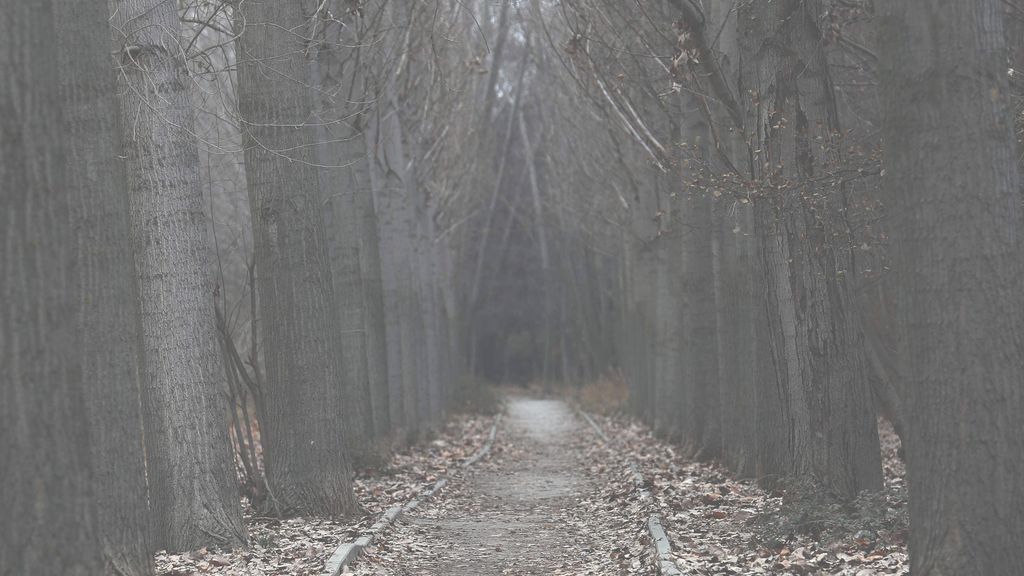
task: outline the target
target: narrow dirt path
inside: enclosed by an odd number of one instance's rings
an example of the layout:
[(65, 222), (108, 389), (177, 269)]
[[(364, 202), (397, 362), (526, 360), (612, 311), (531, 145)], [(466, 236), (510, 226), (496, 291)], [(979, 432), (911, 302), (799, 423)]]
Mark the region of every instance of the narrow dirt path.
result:
[(474, 575), (639, 574), (648, 573), (640, 542), (638, 522), (624, 506), (608, 505), (607, 482), (588, 459), (584, 446), (595, 441), (592, 433), (564, 401), (511, 397), (496, 442), (496, 455), (433, 504), (409, 518), (384, 538), (382, 544), (355, 567), (354, 574), (408, 576), (433, 575)]

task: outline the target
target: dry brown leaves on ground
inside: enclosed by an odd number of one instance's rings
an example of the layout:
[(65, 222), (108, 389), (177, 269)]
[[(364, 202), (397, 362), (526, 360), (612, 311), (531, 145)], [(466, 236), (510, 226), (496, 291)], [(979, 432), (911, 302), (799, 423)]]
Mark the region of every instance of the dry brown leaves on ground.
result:
[(905, 467), (897, 455), (899, 440), (888, 423), (880, 423), (886, 487), (881, 494), (864, 496), (853, 503), (840, 504), (825, 498), (806, 498), (796, 487), (770, 494), (751, 481), (737, 481), (719, 466), (692, 462), (678, 454), (674, 446), (654, 438), (647, 427), (623, 419), (596, 417), (599, 423), (614, 441), (618, 450), (638, 464), (671, 541), (676, 563), (684, 574), (713, 575), (807, 575), (872, 576), (909, 574), (906, 540), (906, 510)]
[(601, 557), (595, 556), (579, 567), (579, 571), (572, 574), (602, 575), (625, 574), (636, 576), (657, 574), (652, 545), (646, 525), (651, 509), (651, 503), (641, 501), (634, 485), (628, 463), (616, 449), (603, 443), (595, 435), (588, 437), (583, 436), (575, 439), (576, 451), (583, 456), (581, 465), (586, 466), (589, 476), (595, 480), (596, 490), (589, 498), (581, 500), (579, 508), (570, 511), (571, 518), (604, 540), (617, 543), (613, 549)]
[(250, 542), (248, 550), (218, 551), (203, 549), (185, 554), (160, 553), (155, 557), (158, 576), (214, 575), (219, 576), (307, 576), (320, 574), (326, 561), (340, 543), (355, 539), (376, 521), (381, 512), (393, 506), (406, 503), (441, 477), (457, 475), (460, 463), (484, 443), (494, 418), (458, 415), (452, 418), (436, 439), (395, 454), (387, 465), (381, 469), (357, 471), (354, 483), (355, 493), (365, 514), (358, 518), (338, 521), (312, 518), (297, 518), (285, 519), (256, 517), (245, 499), (242, 504)]

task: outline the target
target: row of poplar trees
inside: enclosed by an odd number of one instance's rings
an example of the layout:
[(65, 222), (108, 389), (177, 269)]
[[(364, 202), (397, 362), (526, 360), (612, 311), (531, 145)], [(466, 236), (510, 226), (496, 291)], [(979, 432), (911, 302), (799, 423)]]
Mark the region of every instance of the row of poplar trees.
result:
[(876, 416), (880, 410), (894, 422), (904, 441), (909, 473), (912, 572), (916, 575), (1011, 575), (1024, 564), (1024, 247), (1015, 109), (1021, 94), (1015, 63), (1022, 48), (1021, 5), (997, 0), (756, 0), (747, 2), (675, 0), (630, 3), (582, 0), (550, 16), (568, 35), (560, 54), (588, 104), (615, 129), (602, 146), (612, 151), (593, 185), (626, 206), (617, 278), (607, 283), (618, 297), (618, 361), (627, 379), (634, 412), (696, 457), (719, 460), (739, 475), (771, 482), (807, 480), (843, 500), (883, 487)]
[[(509, 338), (506, 320), (532, 316), (541, 373), (579, 382), (610, 366), (623, 369), (636, 413), (695, 457), (720, 461), (741, 476), (792, 484), (808, 482), (844, 501), (883, 487), (877, 415), (888, 417), (903, 439), (909, 472), (912, 571), (916, 574), (1016, 574), (1024, 560), (1024, 381), (1024, 257), (1022, 243), (1021, 122), (1024, 8), (1012, 0), (699, 0), (467, 2), (464, 17), (494, 44), (476, 51), (468, 41), (460, 64), (477, 71), (484, 103), (453, 120), (469, 174), (447, 228), (466, 239), (456, 244), (461, 276), (457, 289), (474, 321), (465, 334), (470, 365), (482, 373), (503, 354), (488, 339)], [(512, 289), (529, 294), (504, 317)]]
[[(427, 196), (415, 177), (423, 151), (411, 149), (395, 84), (403, 69), (414, 7), (411, 3), (308, 2), (265, 0), (212, 4), (185, 14), (211, 28), (221, 27), (236, 62), (227, 75), (238, 112), (254, 249), (253, 362), (245, 363), (225, 329), (225, 286), (215, 278), (209, 216), (202, 189), (193, 77), (187, 59), (199, 38), (182, 33), (178, 4), (163, 0), (3, 0), (0, 9), (0, 275), (0, 550), (0, 574), (151, 575), (153, 551), (243, 546), (247, 541), (229, 430), (228, 379), (249, 379), (259, 418), (265, 476), (257, 507), (263, 514), (345, 516), (359, 511), (352, 487), (353, 462), (377, 457), (396, 441), (410, 441), (442, 421), (456, 361), (449, 334), (453, 304), (445, 295), (443, 244), (434, 240)], [(251, 430), (235, 429), (235, 439), (252, 441)]]

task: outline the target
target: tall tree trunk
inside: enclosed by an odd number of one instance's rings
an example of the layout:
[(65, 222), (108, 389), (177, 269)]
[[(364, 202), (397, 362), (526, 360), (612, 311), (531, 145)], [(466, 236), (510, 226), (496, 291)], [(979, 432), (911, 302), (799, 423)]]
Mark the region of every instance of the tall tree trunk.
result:
[(28, 3), (15, 0), (1, 0), (0, 9), (0, 69), (5, 85), (0, 92), (0, 226), (0, 392), (0, 505), (0, 575), (63, 573), (74, 576), (92, 576), (102, 572), (101, 544), (94, 530), (95, 507), (91, 499), (88, 426), (83, 404), (85, 393), (76, 323), (80, 304), (74, 232), (68, 215), (74, 199), (65, 175), (60, 89), (53, 3), (46, 0)]
[(718, 358), (717, 325), (715, 305), (712, 242), (712, 198), (700, 185), (698, 167), (706, 157), (708, 126), (699, 108), (701, 104), (694, 98), (687, 98), (681, 135), (685, 147), (683, 163), (693, 167), (684, 174), (680, 221), (683, 267), (682, 297), (685, 301), (683, 324), (684, 381), (686, 394), (683, 418), (684, 443), (690, 447), (696, 457), (703, 459), (718, 458), (721, 450), (721, 433), (719, 417)]
[[(686, 333), (684, 319), (689, 301), (684, 298), (680, 288), (685, 283), (682, 240), (686, 235), (679, 225), (680, 193), (682, 171), (676, 166), (669, 173), (662, 175), (658, 182), (659, 210), (664, 229), (655, 242), (657, 265), (654, 278), (643, 278), (638, 280), (654, 283), (654, 296), (657, 308), (652, 335), (654, 345), (651, 351), (655, 365), (654, 390), (652, 399), (653, 425), (656, 431), (663, 436), (674, 441), (680, 441), (687, 419), (681, 412), (685, 409), (687, 392), (684, 381), (687, 355), (684, 341)], [(675, 136), (672, 140), (678, 140), (678, 129)]]
[(228, 434), (225, 375), (215, 323), (214, 288), (209, 267), (210, 250), (198, 170), (199, 164), (188, 73), (181, 49), (176, 5), (158, 0), (110, 0), (114, 55), (117, 62), (122, 134), (121, 152), (126, 160), (133, 243), (141, 306), (145, 438), (155, 547), (178, 552), (207, 546), (242, 546), (246, 540)]
[[(756, 324), (760, 319), (755, 313), (764, 309), (754, 289), (753, 240), (752, 214), (749, 199), (737, 197), (727, 189), (717, 190), (712, 180), (712, 250), (718, 355), (718, 380), (723, 463), (740, 477), (753, 477), (756, 473), (757, 443), (756, 427), (757, 397), (756, 367), (757, 361)], [(735, 127), (727, 106), (722, 98), (701, 100), (710, 112), (706, 165), (716, 174), (724, 175), (726, 180), (742, 166), (746, 150), (739, 127)], [(735, 7), (726, 3), (715, 3), (710, 6), (709, 28), (719, 31), (718, 66), (725, 78), (724, 85), (735, 92), (740, 60), (738, 29)]]
[(754, 474), (753, 461), (755, 439), (753, 435), (754, 409), (752, 402), (755, 398), (750, 369), (754, 361), (753, 352), (744, 336), (752, 335), (752, 331), (745, 329), (744, 321), (752, 320), (747, 310), (752, 304), (749, 298), (749, 270), (740, 266), (740, 253), (744, 248), (744, 230), (739, 223), (741, 215), (729, 213), (739, 208), (734, 202), (723, 198), (714, 201), (712, 208), (712, 246), (717, 344), (718, 348), (719, 418), (722, 437), (722, 462), (740, 477)]
[(680, 416), (686, 419), (684, 442), (692, 448), (698, 459), (717, 459), (721, 450), (721, 434), (719, 417), (718, 354), (713, 277), (711, 200), (704, 191), (695, 190), (691, 187), (681, 209), (684, 234), (683, 249), (684, 267), (682, 291), (686, 300), (683, 323), (684, 337), (684, 379), (689, 396), (685, 398), (686, 412)]
[[(1013, 74), (1009, 74), (1011, 95), (1010, 110), (1015, 119), (1015, 140), (1017, 151), (1018, 173), (1024, 172), (1024, 8), (1018, 2), (1003, 2), (1004, 14), (1004, 31), (1009, 57), (1009, 65)], [(1022, 202), (1024, 200), (1024, 178), (1020, 178), (1020, 189)]]
[(396, 259), (397, 245), (401, 240), (402, 227), (393, 221), (399, 216), (396, 205), (400, 200), (399, 194), (400, 186), (394, 182), (396, 175), (387, 168), (385, 135), (389, 117), (384, 116), (380, 109), (374, 109), (370, 116), (366, 133), (367, 146), (370, 154), (370, 178), (379, 249), (379, 262), (381, 273), (381, 296), (385, 328), (385, 348), (390, 404), (389, 414), (393, 429), (399, 437), (407, 436), (415, 422), (407, 422), (404, 387), (403, 340), (403, 325), (400, 281), (406, 277)]
[(324, 231), (322, 202), (313, 147), (313, 130), (307, 124), (313, 112), (312, 93), (308, 85), (309, 68), (301, 33), (320, 23), (319, 16), (303, 11), (313, 3), (251, 0), (240, 5), (238, 20), (245, 28), (239, 30), (238, 102), (240, 114), (246, 123), (245, 154), (255, 244), (260, 317), (264, 336), (265, 378), (263, 432), (267, 479), (271, 495), (270, 509), (280, 514), (294, 513), (345, 516), (357, 512), (345, 435), (357, 432), (346, 421), (347, 405), (363, 392), (343, 365), (337, 306)]
[(417, 160), (422, 156), (414, 144), (408, 147), (412, 156), (412, 161), (406, 178), (407, 196), (411, 201), (414, 224), (412, 241), (414, 285), (416, 319), (415, 330), (418, 354), (417, 384), (419, 391), (419, 418), (425, 429), (435, 428), (440, 422), (442, 409), (441, 398), (439, 331), (436, 321), (437, 305), (433, 274), (435, 253), (433, 243), (433, 225), (429, 206), (417, 174)]
[(378, 220), (378, 231), (388, 347), (388, 374), (391, 381), (389, 388), (396, 411), (392, 411), (392, 422), (401, 426), (405, 441), (415, 438), (419, 428), (418, 347), (420, 343), (416, 341), (416, 288), (413, 274), (412, 231), (415, 227), (406, 184), (406, 158), (393, 78), (386, 78), (379, 94), (380, 103), (371, 118), (367, 137), (371, 148), (371, 177)]
[(325, 230), (332, 269), (333, 286), (338, 309), (342, 352), (342, 365), (352, 383), (344, 415), (350, 432), (347, 436), (350, 455), (357, 465), (375, 457), (376, 419), (375, 405), (381, 404), (380, 390), (374, 388), (369, 376), (364, 279), (362, 258), (361, 215), (357, 199), (360, 188), (369, 187), (369, 168), (362, 128), (364, 94), (359, 56), (359, 46), (357, 14), (346, 14), (335, 6), (329, 9), (344, 16), (346, 21), (326, 22), (315, 30), (323, 35), (311, 60), (316, 107), (315, 136), (321, 193), (325, 203)]
[(347, 381), (343, 417), (345, 421), (347, 449), (351, 458), (358, 463), (371, 456), (374, 425), (373, 398), (368, 372), (365, 329), (363, 280), (360, 256), (359, 216), (356, 206), (356, 190), (365, 174), (358, 174), (360, 157), (350, 157), (347, 151), (338, 149), (340, 143), (355, 143), (365, 152), (358, 134), (344, 136), (323, 128), (333, 114), (322, 113), (317, 115), (320, 125), (316, 130), (321, 192), (324, 198), (324, 226), (338, 317), (338, 322), (334, 329), (338, 331), (341, 345), (341, 364)]
[(439, 256), (433, 215), (434, 209), (422, 184), (417, 184), (419, 199), (417, 217), (420, 226), (419, 243), (422, 256), (419, 260), (420, 265), (421, 283), (420, 298), (422, 305), (424, 347), (428, 377), (429, 418), (432, 427), (438, 428), (443, 422), (446, 407), (444, 402), (445, 370), (443, 363), (443, 354), (444, 340), (442, 336), (441, 315), (441, 296), (438, 284), (439, 278), (437, 269)]
[[(720, 366), (732, 359), (722, 355), (726, 349), (736, 356), (737, 368), (735, 372), (737, 403), (733, 425), (740, 429), (732, 444), (735, 448), (734, 472), (741, 477), (757, 477), (758, 442), (757, 417), (759, 410), (759, 384), (764, 377), (771, 383), (775, 377), (765, 343), (762, 339), (758, 328), (765, 326), (764, 315), (763, 294), (758, 288), (760, 284), (755, 265), (756, 256), (755, 233), (752, 207), (748, 204), (734, 205), (734, 213), (725, 223), (723, 235), (732, 235), (727, 242), (733, 245), (733, 256), (735, 260), (735, 274), (729, 279), (735, 287), (736, 306), (729, 323), (736, 325), (734, 345), (720, 346)], [(762, 370), (758, 367), (763, 360), (769, 370)], [(720, 370), (720, 383), (723, 378)]]
[(551, 268), (549, 248), (547, 238), (547, 229), (545, 225), (541, 193), (536, 166), (536, 157), (524, 116), (521, 112), (518, 119), (520, 136), (529, 177), (534, 228), (536, 232), (539, 253), (541, 264), (541, 288), (543, 296), (542, 306), (543, 338), (541, 378), (546, 387), (550, 377), (549, 369), (552, 340), (552, 310), (553, 306), (551, 288)]
[[(496, 172), (492, 183), (488, 182), (491, 187), (491, 194), (484, 217), (481, 240), (477, 249), (474, 270), (470, 284), (469, 299), (467, 306), (470, 316), (470, 321), (476, 323), (473, 317), (478, 306), (483, 287), (486, 258), (489, 253), (489, 246), (501, 191), (507, 177), (508, 163), (511, 153), (515, 130), (515, 122), (520, 110), (524, 88), (525, 73), (528, 63), (524, 54), (518, 72), (512, 109), (505, 124), (504, 136), (500, 149), (495, 151), (498, 155)], [(475, 366), (475, 358), (471, 356), (470, 361)]]
[(887, 186), (893, 191), (897, 265), (904, 293), (902, 318), (908, 337), (907, 397), (909, 436), (907, 445), (911, 524), (911, 569), (916, 576), (1016, 575), (1024, 563), (1024, 401), (1024, 286), (1022, 263), (1022, 220), (1012, 118), (1009, 107), (1001, 1), (958, 2), (951, 0), (910, 0), (889, 5), (882, 21), (882, 68)]
[(638, 192), (631, 210), (630, 265), (627, 278), (630, 284), (627, 318), (630, 325), (629, 339), (633, 350), (633, 372), (631, 379), (636, 395), (630, 398), (638, 417), (650, 424), (655, 417), (652, 411), (656, 403), (656, 354), (652, 352), (657, 349), (655, 323), (658, 314), (656, 285), (649, 280), (658, 276), (658, 261), (656, 247), (658, 241), (657, 208), (657, 193), (649, 189)]
[(751, 258), (753, 273), (752, 291), (759, 297), (754, 303), (754, 337), (757, 348), (755, 371), (757, 416), (756, 421), (757, 439), (757, 478), (762, 485), (772, 489), (792, 473), (793, 446), (786, 391), (784, 387), (785, 380), (778, 372), (782, 370), (772, 347), (772, 323), (769, 293), (768, 259), (763, 256), (767, 251), (767, 245), (774, 240), (767, 236), (759, 222), (767, 218), (758, 213), (770, 209), (768, 203), (759, 199), (755, 199), (749, 224), (754, 234)]
[[(340, 137), (352, 139), (351, 148), (347, 139), (342, 157), (354, 191), (354, 209), (356, 217), (363, 295), (363, 321), (367, 360), (367, 375), (369, 381), (375, 437), (384, 442), (390, 437), (392, 430), (390, 405), (391, 401), (388, 380), (387, 351), (382, 288), (377, 215), (374, 207), (370, 168), (371, 157), (367, 148), (365, 135), (371, 115), (364, 60), (367, 56), (361, 47), (337, 58), (344, 67), (338, 77), (342, 80), (335, 95), (336, 104), (343, 103)], [(366, 34), (363, 19), (354, 14), (352, 27), (358, 31), (357, 38), (345, 29), (340, 31), (338, 50), (344, 50), (352, 40), (359, 46)]]
[[(509, 14), (512, 2), (502, 2), (497, 29), (497, 38), (495, 42), (486, 88), (481, 118), (481, 122), (485, 130), (490, 126), (496, 94), (496, 89), (500, 72), (504, 64), (505, 47), (509, 33)], [(488, 9), (487, 14), (489, 20), (490, 14)]]
[(139, 317), (135, 270), (133, 263), (127, 191), (123, 166), (118, 160), (120, 136), (114, 75), (109, 54), (109, 15), (105, 3), (62, 1), (57, 26), (62, 101), (64, 109), (64, 138), (67, 150), (67, 182), (72, 194), (71, 225), (78, 238), (82, 378), (91, 388), (85, 399), (90, 426), (93, 487), (97, 509), (96, 522), (108, 574), (139, 576), (154, 574), (148, 522), (149, 512), (141, 411)]
[(445, 328), (447, 339), (446, 351), (449, 357), (450, 373), (450, 386), (446, 391), (448, 396), (447, 400), (449, 406), (453, 400), (452, 394), (455, 390), (455, 383), (461, 379), (467, 367), (464, 352), (461, 345), (462, 341), (460, 327), (460, 308), (458, 304), (453, 257), (453, 250), (450, 240), (442, 238), (440, 252), (440, 268), (442, 296), (446, 317)]
[[(356, 208), (359, 215), (360, 259), (363, 272), (364, 325), (367, 335), (367, 362), (373, 402), (374, 423), (376, 436), (381, 439), (391, 436), (395, 426), (391, 407), (393, 403), (389, 381), (387, 354), (387, 340), (382, 279), (382, 269), (378, 233), (378, 219), (373, 200), (373, 190), (367, 164), (367, 175), (356, 190)], [(367, 113), (361, 116), (361, 127), (364, 132), (370, 119)], [(361, 142), (364, 154), (368, 154), (364, 137)]]
[(756, 431), (757, 389), (755, 378), (757, 356), (755, 322), (761, 319), (753, 314), (763, 309), (754, 298), (753, 286), (752, 239), (752, 222), (749, 217), (749, 206), (740, 204), (730, 197), (725, 195), (714, 201), (712, 249), (718, 350), (719, 415), (722, 437), (722, 462), (739, 477), (753, 477), (756, 473), (757, 441)]
[(434, 217), (436, 204), (427, 189), (425, 179), (430, 172), (424, 140), (430, 136), (425, 132), (431, 121), (431, 61), (429, 45), (436, 13), (421, 3), (398, 3), (396, 26), (405, 33), (402, 60), (403, 67), (399, 73), (402, 84), (398, 95), (403, 121), (404, 144), (409, 160), (405, 182), (415, 226), (412, 230), (417, 318), (416, 328), (419, 356), (418, 382), (421, 390), (420, 416), (427, 427), (436, 429), (443, 419), (444, 406), (441, 326), (439, 322), (440, 298), (436, 272), (438, 257)]
[(861, 334), (847, 276), (853, 272), (841, 187), (815, 183), (816, 178), (829, 178), (829, 169), (838, 165), (837, 124), (831, 81), (822, 49), (818, 2), (787, 0), (743, 7), (740, 17), (748, 78), (744, 87), (752, 91), (750, 132), (761, 189), (757, 207), (756, 233), (761, 236), (772, 349), (783, 403), (783, 419), (791, 443), (787, 471), (795, 476), (815, 479), (842, 497), (852, 497), (860, 491), (881, 487), (880, 457), (876, 423), (869, 390)]
[[(555, 223), (557, 234), (553, 237), (556, 241), (553, 252), (557, 255), (557, 260), (561, 263), (560, 274), (553, 274), (553, 281), (548, 287), (552, 292), (552, 304), (558, 308), (557, 317), (553, 319), (558, 328), (559, 372), (562, 385), (579, 384), (571, 381), (572, 377), (569, 361), (569, 350), (570, 328), (568, 320), (569, 306), (567, 295), (568, 291), (568, 270), (573, 257), (569, 229), (569, 219), (565, 213), (565, 199), (558, 186), (551, 186), (549, 180), (549, 189), (553, 197)], [(619, 293), (625, 295), (627, 289), (623, 286)], [(621, 310), (625, 310), (628, 306), (623, 305)], [(624, 261), (623, 267), (627, 266)]]
[(432, 118), (429, 71), (431, 66), (427, 38), (432, 32), (433, 10), (424, 10), (425, 5), (413, 2), (397, 3), (395, 26), (405, 34), (402, 46), (401, 68), (398, 73), (401, 84), (397, 95), (402, 122), (403, 145), (409, 160), (404, 181), (414, 226), (411, 230), (416, 317), (415, 325), (418, 354), (418, 383), (420, 390), (420, 417), (425, 427), (436, 428), (443, 418), (443, 379), (441, 327), (439, 321), (439, 294), (436, 272), (438, 256), (435, 240), (434, 205), (426, 188), (424, 179), (429, 172), (424, 141), (429, 136), (424, 132)]

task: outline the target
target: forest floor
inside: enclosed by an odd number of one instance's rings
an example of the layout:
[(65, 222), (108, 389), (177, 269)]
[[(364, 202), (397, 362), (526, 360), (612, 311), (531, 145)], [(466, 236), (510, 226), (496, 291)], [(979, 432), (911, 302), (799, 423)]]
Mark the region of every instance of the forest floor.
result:
[(494, 416), (475, 416), (458, 414), (453, 416), (436, 438), (396, 453), (386, 464), (378, 468), (356, 470), (354, 489), (364, 513), (360, 517), (345, 521), (304, 518), (277, 519), (257, 516), (243, 497), (242, 506), (250, 543), (248, 550), (227, 551), (204, 549), (184, 554), (159, 553), (156, 558), (156, 576), (182, 576), (203, 575), (226, 576), (320, 576), (326, 561), (340, 543), (353, 540), (366, 532), (384, 511), (393, 506), (403, 505), (431, 486), (441, 477), (448, 477), (457, 483), (464, 471), (459, 465), (483, 445), (495, 420)]
[(597, 444), (591, 448), (592, 458), (601, 458), (611, 450), (615, 458), (633, 460), (654, 498), (645, 511), (659, 514), (670, 540), (675, 563), (684, 575), (863, 576), (909, 576), (907, 549), (907, 508), (904, 464), (898, 455), (900, 440), (887, 422), (879, 421), (885, 488), (877, 494), (865, 494), (852, 502), (841, 503), (826, 495), (803, 486), (779, 487), (769, 492), (750, 480), (738, 480), (718, 465), (694, 462), (680, 454), (675, 446), (653, 437), (650, 429), (627, 418), (593, 417), (611, 440), (613, 447)]
[(355, 564), (350, 574), (365, 576), (405, 576), (438, 575), (452, 576), (553, 575), (632, 575), (655, 574), (644, 523), (630, 479), (617, 473), (618, 463), (604, 459), (594, 460), (586, 447), (596, 444), (594, 434), (563, 400), (512, 397), (507, 398), (506, 416), (499, 429), (492, 458), (477, 465), (464, 482), (456, 483), (439, 499), (406, 518)]
[[(905, 468), (898, 456), (899, 440), (888, 423), (880, 422), (886, 489), (844, 504), (798, 485), (767, 492), (753, 482), (737, 480), (719, 466), (689, 461), (672, 445), (654, 437), (649, 429), (626, 418), (593, 417), (610, 442), (606, 442), (563, 401), (511, 397), (492, 458), (415, 515), (402, 521), (345, 574), (360, 576), (495, 575), (656, 575), (651, 541), (645, 525), (657, 513), (671, 540), (674, 562), (684, 575), (765, 575), (908, 576)], [(653, 498), (642, 501), (634, 486), (632, 462)]]
[[(356, 539), (390, 506), (406, 503), (441, 477), (451, 480), (439, 495), (395, 523), (345, 572), (345, 576), (657, 575), (647, 520), (657, 513), (672, 542), (674, 562), (685, 575), (771, 575), (904, 576), (909, 574), (906, 545), (906, 495), (904, 466), (897, 455), (899, 441), (888, 424), (880, 423), (886, 487), (881, 493), (842, 504), (797, 486), (767, 492), (752, 482), (736, 480), (718, 466), (693, 462), (628, 418), (593, 416), (607, 442), (563, 400), (509, 395), (490, 456), (465, 469), (458, 465), (483, 444), (495, 418), (456, 416), (436, 439), (396, 455), (385, 468), (357, 473), (356, 491), (367, 514), (350, 523), (303, 519), (280, 520), (247, 515), (251, 547), (246, 551), (225, 552), (204, 550), (184, 555), (158, 555), (159, 576), (214, 575), (314, 576), (322, 573), (326, 559), (340, 543)], [(632, 464), (639, 471), (652, 498), (642, 499), (634, 485)]]

